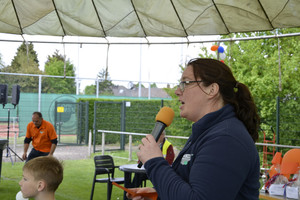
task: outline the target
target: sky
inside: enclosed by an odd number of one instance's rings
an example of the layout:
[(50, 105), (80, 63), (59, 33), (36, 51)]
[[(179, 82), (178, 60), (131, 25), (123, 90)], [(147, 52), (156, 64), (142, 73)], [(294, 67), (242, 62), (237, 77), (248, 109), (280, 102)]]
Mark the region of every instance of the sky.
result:
[[(86, 85), (94, 84), (94, 80), (101, 69), (105, 69), (107, 61), (107, 52), (108, 52), (108, 70), (110, 78), (114, 84), (127, 86), (130, 80), (135, 84), (141, 80), (147, 88), (148, 82), (155, 83), (160, 87), (165, 87), (166, 83), (173, 85), (177, 84), (181, 76), (180, 65), (184, 65), (187, 61), (198, 56), (200, 48), (204, 44), (158, 44), (146, 45), (132, 44), (134, 45), (123, 44), (119, 45), (115, 44), (111, 44), (108, 50), (108, 45), (104, 44), (76, 44), (38, 43), (33, 43), (38, 56), (40, 70), (44, 70), (44, 66), (48, 55), (52, 55), (58, 49), (59, 53), (66, 56), (74, 66), (76, 71), (77, 78), (88, 78), (91, 80), (85, 79), (80, 81), (81, 92)], [(17, 40), (23, 40), (22, 36), (4, 34), (0, 34), (0, 54), (5, 65), (9, 65), (16, 54), (18, 48), (22, 42), (5, 42), (4, 39)], [(45, 36), (41, 39), (37, 37), (24, 38), (29, 41), (52, 41), (53, 38)], [(204, 43), (208, 49), (211, 43)], [(126, 39), (121, 40), (126, 42)], [(57, 41), (57, 36), (55, 40)]]

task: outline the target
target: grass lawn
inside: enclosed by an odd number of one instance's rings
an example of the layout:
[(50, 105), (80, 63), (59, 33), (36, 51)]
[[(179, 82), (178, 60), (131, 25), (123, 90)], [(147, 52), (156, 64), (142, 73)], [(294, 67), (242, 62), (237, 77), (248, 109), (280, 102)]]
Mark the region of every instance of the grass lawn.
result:
[[(93, 160), (94, 154), (89, 159), (75, 160), (67, 160), (63, 161), (64, 165), (64, 178), (62, 183), (56, 192), (56, 200), (88, 200), (90, 196), (94, 171), (94, 165)], [(0, 200), (15, 200), (15, 196), (20, 190), (19, 182), (22, 177), (22, 168), (24, 164), (23, 162), (15, 162), (13, 166), (11, 162), (2, 162), (2, 168), (0, 186)], [(105, 154), (110, 155), (114, 158), (115, 165), (131, 164), (136, 163), (137, 157), (135, 153), (132, 154), (134, 161), (128, 161), (128, 151), (106, 151)], [(106, 195), (107, 185), (102, 183), (96, 183), (94, 193), (94, 200), (102, 200), (106, 199)], [(123, 199), (123, 190), (120, 189), (114, 186), (112, 194), (112, 200)], [(117, 169), (116, 169), (115, 173), (115, 177), (123, 177), (125, 173)], [(152, 186), (151, 182), (148, 179), (147, 186), (150, 187)]]
[[(90, 198), (93, 177), (94, 173), (94, 169), (93, 156), (89, 159), (77, 160), (67, 160), (63, 161), (64, 165), (64, 178), (62, 183), (56, 192), (56, 200), (86, 200)], [(17, 193), (20, 189), (19, 184), (18, 184), (21, 179), (22, 175), (22, 168), (25, 163), (17, 162), (12, 165), (11, 162), (2, 163), (2, 169), (0, 187), (0, 200), (14, 200)], [(115, 152), (114, 151), (105, 153), (112, 155), (114, 158), (115, 165), (121, 165), (125, 164), (136, 163), (136, 161), (130, 161), (130, 162), (126, 159), (122, 159), (118, 157), (126, 157), (122, 155), (128, 155), (128, 152), (123, 152), (119, 151)], [(106, 184), (100, 183), (95, 183), (94, 199), (106, 199)], [(113, 186), (112, 200), (123, 199), (123, 190)], [(115, 173), (115, 177), (123, 177), (125, 173), (117, 169), (116, 169)], [(147, 186), (153, 186), (148, 180)]]

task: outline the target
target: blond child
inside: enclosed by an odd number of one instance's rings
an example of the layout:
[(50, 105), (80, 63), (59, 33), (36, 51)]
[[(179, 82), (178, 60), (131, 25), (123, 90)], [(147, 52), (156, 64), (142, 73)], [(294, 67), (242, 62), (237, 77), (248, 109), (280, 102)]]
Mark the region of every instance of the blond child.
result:
[(28, 161), (23, 167), (23, 177), (19, 183), (24, 198), (33, 198), (36, 200), (55, 200), (55, 192), (58, 187), (63, 179), (63, 167), (61, 162), (52, 156), (41, 156), (43, 157), (38, 157)]

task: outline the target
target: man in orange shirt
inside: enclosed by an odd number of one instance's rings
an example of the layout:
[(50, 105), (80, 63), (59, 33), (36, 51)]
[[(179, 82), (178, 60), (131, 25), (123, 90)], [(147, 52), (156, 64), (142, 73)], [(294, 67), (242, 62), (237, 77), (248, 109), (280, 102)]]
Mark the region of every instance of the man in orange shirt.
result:
[[(32, 122), (31, 122), (27, 125), (27, 129), (26, 136), (24, 140), (24, 152), (22, 158), (27, 161), (26, 162), (36, 157), (42, 156), (53, 155), (57, 145), (57, 135), (53, 126), (49, 121), (43, 120), (42, 114), (39, 112), (34, 112), (32, 115)], [(29, 145), (32, 140), (32, 145), (33, 147), (27, 158), (27, 151), (29, 147)]]

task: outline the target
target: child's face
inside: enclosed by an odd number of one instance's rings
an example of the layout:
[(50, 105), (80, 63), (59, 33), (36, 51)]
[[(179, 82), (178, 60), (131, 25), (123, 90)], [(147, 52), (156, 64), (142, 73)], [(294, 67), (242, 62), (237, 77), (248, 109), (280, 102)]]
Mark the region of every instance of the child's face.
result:
[(24, 170), (23, 173), (23, 177), (20, 181), (19, 184), (21, 188), (22, 193), (24, 198), (28, 198), (35, 197), (38, 193), (39, 181), (36, 181), (33, 176), (28, 170)]

